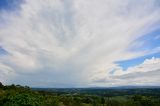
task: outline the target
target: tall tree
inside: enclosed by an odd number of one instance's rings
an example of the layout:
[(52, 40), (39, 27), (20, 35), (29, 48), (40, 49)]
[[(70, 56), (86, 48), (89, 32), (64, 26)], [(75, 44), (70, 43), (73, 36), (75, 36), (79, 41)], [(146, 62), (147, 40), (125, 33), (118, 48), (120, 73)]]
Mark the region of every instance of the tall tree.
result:
[(4, 87), (2, 83), (0, 81), (0, 88), (3, 88)]

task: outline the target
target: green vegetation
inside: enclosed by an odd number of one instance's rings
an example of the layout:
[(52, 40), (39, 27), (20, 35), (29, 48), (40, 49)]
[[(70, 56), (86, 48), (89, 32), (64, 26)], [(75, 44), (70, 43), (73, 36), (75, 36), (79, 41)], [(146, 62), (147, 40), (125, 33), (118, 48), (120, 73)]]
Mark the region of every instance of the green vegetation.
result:
[(25, 87), (18, 85), (14, 85), (4, 86), (1, 82), (0, 85), (0, 106), (160, 106), (160, 90), (159, 88), (145, 89), (88, 89), (40, 89), (32, 89), (26, 86)]

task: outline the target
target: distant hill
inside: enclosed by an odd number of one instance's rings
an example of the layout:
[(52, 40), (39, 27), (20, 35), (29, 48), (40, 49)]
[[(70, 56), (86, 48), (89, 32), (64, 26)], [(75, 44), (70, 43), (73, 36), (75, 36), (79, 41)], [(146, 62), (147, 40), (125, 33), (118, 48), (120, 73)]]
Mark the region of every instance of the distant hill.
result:
[(145, 88), (149, 88), (147, 89), (152, 88), (160, 88), (160, 86), (117, 86), (115, 87), (91, 87), (91, 89), (96, 89), (94, 88), (99, 89), (132, 89)]

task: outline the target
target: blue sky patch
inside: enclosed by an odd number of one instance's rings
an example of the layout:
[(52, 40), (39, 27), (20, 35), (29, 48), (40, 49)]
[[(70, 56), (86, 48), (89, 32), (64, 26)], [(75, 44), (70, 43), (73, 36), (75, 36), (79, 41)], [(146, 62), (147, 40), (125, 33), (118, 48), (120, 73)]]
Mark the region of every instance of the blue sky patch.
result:
[(1, 47), (0, 48), (0, 55), (4, 55), (8, 53), (6, 50)]
[(138, 45), (130, 49), (132, 51), (145, 51), (152, 50), (158, 47), (160, 47), (160, 29), (156, 29), (158, 30), (155, 30), (139, 38), (132, 43), (141, 44), (139, 45)]
[(3, 10), (10, 10), (11, 11), (17, 9), (15, 8), (19, 8), (19, 5), (17, 5), (21, 3), (25, 0), (0, 0), (0, 11)]
[(152, 32), (146, 35), (139, 39), (139, 40), (143, 40), (144, 42), (143, 49), (144, 49), (148, 50), (153, 49), (160, 46), (160, 29), (157, 30)]
[(144, 56), (132, 59), (128, 60), (120, 61), (114, 62), (117, 64), (121, 67), (124, 69), (122, 70), (126, 70), (130, 67), (132, 67), (140, 64), (144, 62), (145, 59), (151, 59), (152, 57), (159, 58), (160, 58), (160, 52), (156, 53)]
[[(160, 29), (157, 29), (153, 31), (149, 33), (148, 33), (141, 37), (137, 39), (132, 43), (137, 44), (138, 44), (137, 46), (133, 47), (132, 47), (128, 50), (133, 51), (151, 51), (155, 49), (160, 47)], [(123, 70), (127, 70), (130, 66), (131, 67), (141, 64), (145, 59), (149, 59), (153, 57), (158, 58), (160, 58), (160, 52), (156, 53), (154, 53), (152, 54), (139, 57), (132, 59), (121, 61), (114, 62), (123, 68)]]

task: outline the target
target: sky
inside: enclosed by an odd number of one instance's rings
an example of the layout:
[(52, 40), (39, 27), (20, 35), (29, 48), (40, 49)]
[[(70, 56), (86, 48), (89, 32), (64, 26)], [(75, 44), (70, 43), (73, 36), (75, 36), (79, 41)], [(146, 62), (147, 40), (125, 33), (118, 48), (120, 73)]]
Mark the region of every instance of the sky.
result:
[(160, 0), (0, 0), (0, 82), (7, 84), (16, 84), (27, 85), (33, 87), (54, 87), (58, 88), (79, 87), (101, 87), (124, 86), (160, 86)]

